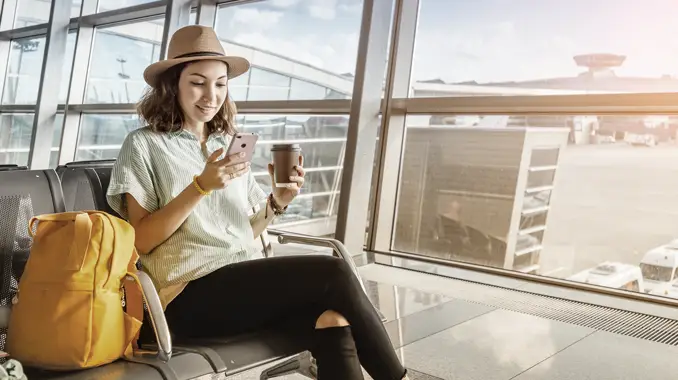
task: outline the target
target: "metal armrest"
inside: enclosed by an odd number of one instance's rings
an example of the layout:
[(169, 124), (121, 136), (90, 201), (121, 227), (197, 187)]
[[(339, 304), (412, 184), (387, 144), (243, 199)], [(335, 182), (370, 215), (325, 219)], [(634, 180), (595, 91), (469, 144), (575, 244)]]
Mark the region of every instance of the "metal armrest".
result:
[(143, 297), (148, 308), (150, 320), (158, 343), (158, 358), (165, 362), (170, 360), (172, 353), (172, 345), (170, 332), (158, 294), (152, 281), (149, 275), (139, 269), (136, 274), (139, 279), (139, 282), (142, 288)]
[[(367, 293), (364, 283), (355, 264), (351, 255), (341, 241), (334, 239), (285, 232), (273, 229), (267, 229), (268, 235), (277, 236), (277, 240), (281, 244), (293, 243), (332, 248), (335, 255), (347, 262), (351, 270), (358, 280), (365, 294)], [(383, 322), (387, 320), (375, 304), (373, 305)]]

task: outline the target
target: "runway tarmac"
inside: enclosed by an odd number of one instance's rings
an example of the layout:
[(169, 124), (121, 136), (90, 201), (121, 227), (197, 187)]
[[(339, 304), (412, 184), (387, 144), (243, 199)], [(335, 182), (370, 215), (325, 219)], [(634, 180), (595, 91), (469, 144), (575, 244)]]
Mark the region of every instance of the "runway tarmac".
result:
[(610, 145), (568, 146), (561, 156), (547, 226), (541, 263), (541, 273), (558, 277), (564, 277), (607, 260), (634, 264), (638, 264), (644, 253), (650, 249), (678, 238), (678, 146), (668, 144), (655, 147), (634, 147), (621, 143)]

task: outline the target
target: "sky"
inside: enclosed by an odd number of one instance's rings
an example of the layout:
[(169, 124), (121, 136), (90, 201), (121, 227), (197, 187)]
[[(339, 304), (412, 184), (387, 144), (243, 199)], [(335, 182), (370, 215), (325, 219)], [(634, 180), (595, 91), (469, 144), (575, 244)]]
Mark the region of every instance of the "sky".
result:
[[(576, 66), (572, 56), (593, 53), (611, 53), (627, 56), (626, 61), (615, 72), (620, 76), (658, 77), (665, 75), (678, 76), (678, 0), (421, 0), (413, 67), (413, 80), (441, 79), (448, 82), (476, 81), (482, 83), (501, 81), (516, 81), (575, 76), (587, 69)], [(218, 13), (216, 29), (221, 37), (282, 55), (338, 74), (354, 72), (363, 4), (363, 0), (266, 0), (221, 7)], [(115, 8), (147, 2), (151, 0), (100, 0), (100, 6)]]
[[(576, 75), (586, 69), (577, 67), (572, 57), (579, 54), (598, 53), (612, 53), (628, 56), (623, 66), (615, 70), (619, 76), (658, 77), (664, 75), (678, 75), (678, 0), (421, 0), (413, 73), (413, 80), (420, 80), (440, 78), (448, 82), (472, 81), (485, 82), (535, 79)], [(218, 14), (217, 30), (221, 37), (280, 54), (337, 73), (354, 72), (363, 0), (268, 0), (221, 8)]]

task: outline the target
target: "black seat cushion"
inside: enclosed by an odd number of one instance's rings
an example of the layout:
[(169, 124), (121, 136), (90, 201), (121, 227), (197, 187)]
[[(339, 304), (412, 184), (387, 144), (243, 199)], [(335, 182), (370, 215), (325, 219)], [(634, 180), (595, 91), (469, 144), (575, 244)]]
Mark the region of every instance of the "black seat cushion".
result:
[[(192, 353), (176, 353), (168, 363), (163, 363), (158, 360), (149, 359), (149, 364), (143, 364), (120, 360), (110, 364), (95, 368), (73, 371), (48, 371), (32, 368), (25, 369), (28, 379), (65, 380), (148, 380), (193, 379), (208, 375), (213, 375), (214, 373), (208, 361), (198, 354)], [(165, 373), (164, 377), (161, 372)]]

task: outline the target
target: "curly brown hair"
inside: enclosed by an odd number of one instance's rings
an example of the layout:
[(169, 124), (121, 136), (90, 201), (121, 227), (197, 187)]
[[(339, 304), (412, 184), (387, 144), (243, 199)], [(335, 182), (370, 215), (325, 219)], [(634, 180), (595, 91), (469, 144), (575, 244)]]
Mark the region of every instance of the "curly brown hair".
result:
[[(159, 76), (156, 86), (148, 88), (137, 105), (137, 112), (142, 122), (146, 123), (154, 132), (177, 132), (183, 127), (184, 117), (178, 98), (178, 88), (179, 78), (183, 70), (190, 62), (171, 67)], [(229, 96), (212, 120), (206, 123), (208, 134), (219, 133), (232, 135), (236, 133), (235, 117), (237, 112), (236, 106)]]

